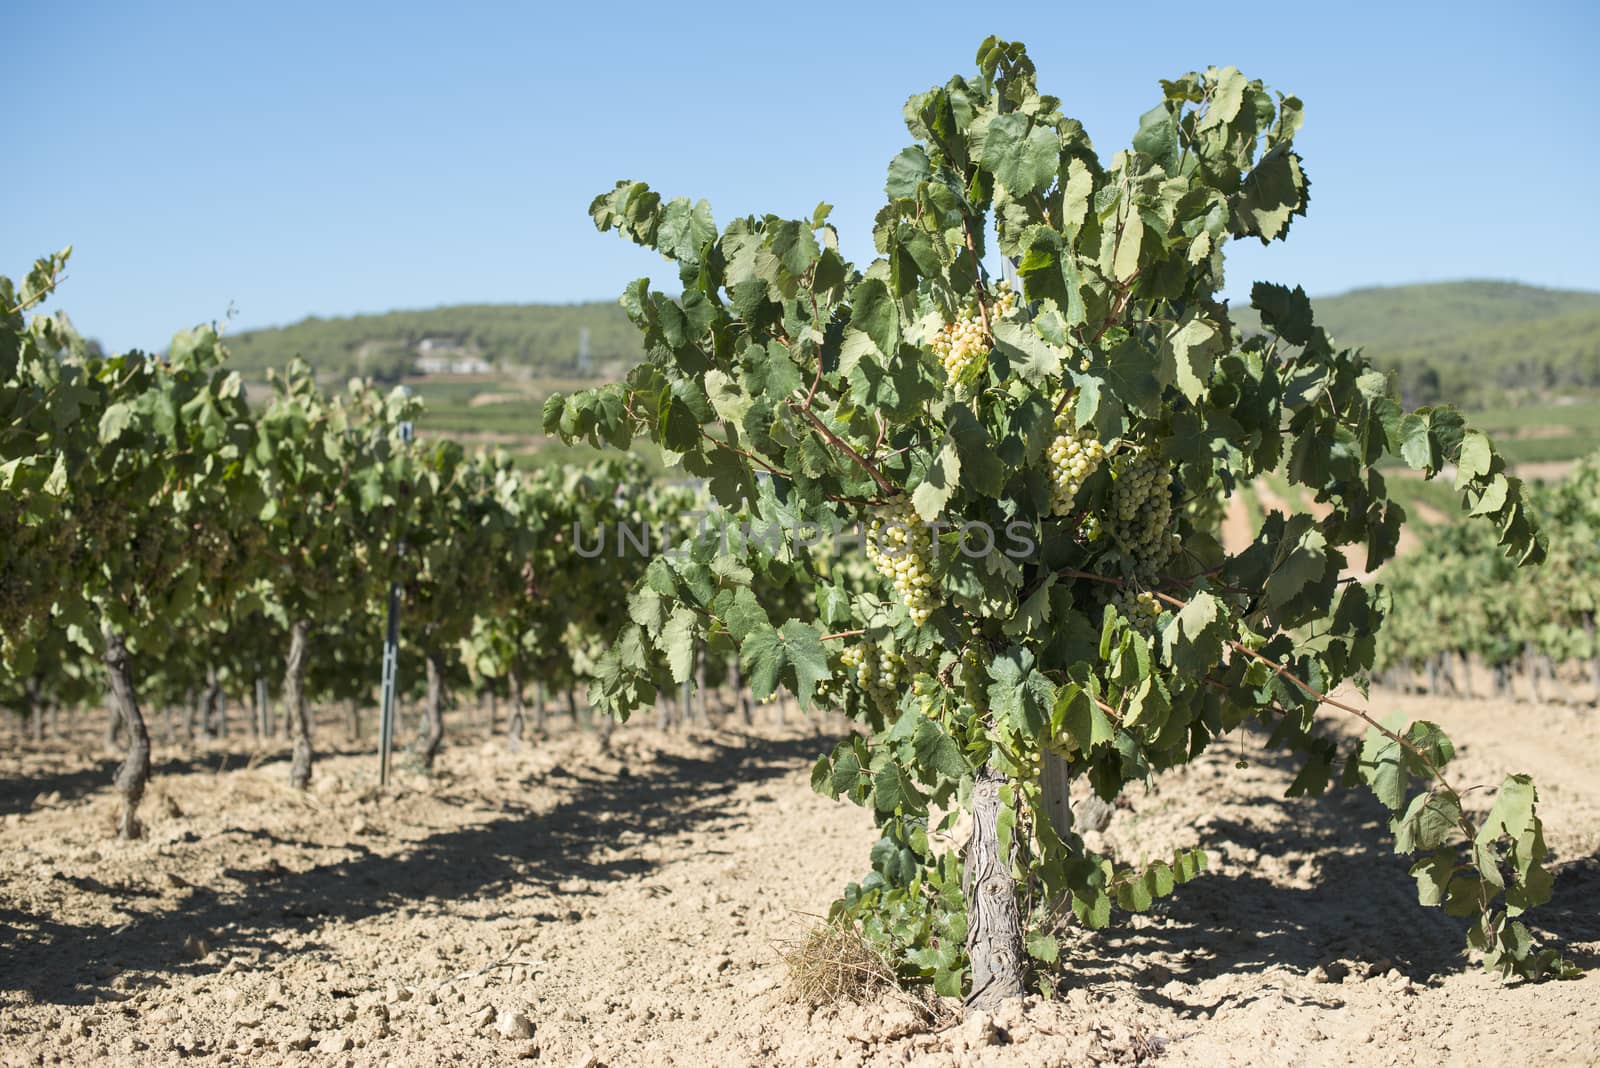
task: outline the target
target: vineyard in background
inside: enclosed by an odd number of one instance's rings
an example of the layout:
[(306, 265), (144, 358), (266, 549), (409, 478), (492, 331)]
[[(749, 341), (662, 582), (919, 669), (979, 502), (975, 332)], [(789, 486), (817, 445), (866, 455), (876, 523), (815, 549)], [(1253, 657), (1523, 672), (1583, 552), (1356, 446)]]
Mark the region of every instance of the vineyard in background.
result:
[[(1363, 580), (1381, 582), (1389, 597), (1372, 680), (1399, 690), (1440, 696), (1600, 704), (1600, 643), (1596, 634), (1596, 609), (1600, 602), (1600, 453), (1596, 453), (1550, 481), (1535, 484), (1526, 492), (1549, 542), (1548, 557), (1538, 569), (1516, 569), (1505, 560), (1490, 531), (1458, 518), (1455, 496), (1445, 485), (1400, 476), (1390, 481), (1390, 497), (1403, 504), (1409, 517), (1393, 562)], [(1325, 511), (1305, 488), (1293, 485), (1282, 472), (1269, 472), (1240, 489), (1234, 504), (1245, 524), (1254, 530), (1267, 513), (1318, 514)]]
[[(404, 434), (421, 405), (403, 389), (384, 393), (357, 379), (339, 395), (321, 391), (304, 362), (271, 376), (272, 397), (251, 407), (215, 333), (205, 329), (178, 335), (165, 358), (133, 353), (108, 359), (91, 355), (62, 318), (21, 314), (47, 296), (66, 261), (64, 255), (40, 263), (19, 292), (6, 281), (5, 405), (9, 418), (6, 489), (1, 699), (39, 739), (50, 719), (110, 703), (106, 738), (129, 753), (117, 781), (125, 802), (124, 835), (139, 834), (136, 812), (151, 765), (145, 709), (158, 709), (163, 738), (222, 733), (228, 704), (250, 710), (239, 725), (268, 738), (281, 726), (296, 751), (291, 780), (304, 787), (312, 774), (311, 704), (344, 704), (353, 729), (373, 698), (389, 587), (399, 587), (404, 633), (398, 679), (423, 713), (415, 759), (430, 766), (443, 738), (443, 713), (455, 691), (506, 702), (510, 740), (522, 739), (528, 691), (536, 727), (553, 702), (572, 715), (625, 616), (626, 596), (653, 557), (694, 532), (701, 493), (650, 477), (624, 453), (587, 464), (518, 472), (501, 452), (467, 453), (454, 441)], [(705, 715), (704, 690), (727, 681), (746, 717), (750, 699), (731, 647), (713, 642), (672, 649), (672, 662), (701, 686), (699, 703), (680, 692), (675, 714), (667, 655), (651, 658), (662, 691), (661, 716)]]
[[(1392, 602), (1380, 640), (1376, 669), (1380, 681), (1439, 695), (1600, 702), (1600, 644), (1595, 631), (1600, 600), (1600, 457), (1599, 453), (1580, 464), (1561, 482), (1534, 487), (1529, 500), (1549, 541), (1546, 560), (1538, 570), (1518, 571), (1507, 567), (1485, 531), (1475, 524), (1441, 524), (1429, 530), (1424, 544), (1397, 559), (1382, 575)], [(1474, 681), (1474, 666), (1487, 672), (1487, 679)]]

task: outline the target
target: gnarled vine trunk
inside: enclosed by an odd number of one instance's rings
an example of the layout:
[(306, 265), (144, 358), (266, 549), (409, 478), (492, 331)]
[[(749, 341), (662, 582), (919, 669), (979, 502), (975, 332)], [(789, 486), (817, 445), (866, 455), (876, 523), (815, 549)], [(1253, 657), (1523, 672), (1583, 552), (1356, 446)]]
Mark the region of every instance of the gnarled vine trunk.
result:
[(547, 697), (543, 681), (536, 681), (534, 685), (534, 726), (536, 731), (542, 735), (547, 731)]
[(727, 667), (729, 682), (733, 692), (735, 705), (742, 718), (743, 723), (748, 727), (753, 725), (753, 715), (752, 704), (744, 688), (740, 665), (737, 656), (728, 658)]
[(290, 645), (285, 675), (284, 692), (285, 712), (293, 745), (289, 784), (298, 789), (306, 789), (311, 779), (313, 758), (309, 717), (304, 685), (310, 626), (309, 620), (299, 619), (291, 624)]
[(259, 739), (263, 739), (268, 735), (270, 727), (270, 714), (267, 701), (265, 680), (258, 676), (254, 680), (252, 693), (254, 717), (252, 723), (252, 729), (255, 736)]
[(138, 704), (135, 681), (124, 637), (115, 627), (108, 624), (103, 628), (105, 664), (115, 711), (122, 723), (127, 740), (126, 754), (113, 782), (122, 800), (119, 818), (119, 836), (125, 839), (137, 839), (143, 831), (136, 814), (150, 774), (150, 742), (145, 722)]
[(114, 692), (109, 697), (109, 706), (104, 739), (104, 748), (111, 753), (123, 752), (124, 747), (122, 741), (125, 730), (125, 720)]
[(27, 720), (33, 741), (37, 744), (44, 742), (44, 725), (45, 705), (41, 695), (41, 688), (38, 675), (27, 678), (24, 688), (25, 692)]
[(426, 695), (424, 733), (419, 746), (418, 754), (425, 769), (431, 771), (442, 742), (444, 731), (442, 715), (444, 698), (443, 687), (444, 664), (442, 654), (431, 647), (426, 656)]
[(216, 666), (208, 666), (206, 673), (206, 684), (202, 692), (202, 725), (207, 737), (226, 737), (225, 699)]
[(966, 1000), (969, 1010), (991, 1011), (1010, 998), (1021, 997), (1025, 991), (1026, 972), (1022, 924), (1010, 857), (1002, 854), (997, 825), (1001, 806), (999, 792), (1005, 777), (991, 765), (978, 770), (972, 793), (972, 832), (966, 850), (963, 884), (968, 914), (967, 950), (971, 969), (971, 988)]
[(697, 651), (694, 679), (697, 722), (701, 727), (709, 727), (709, 713), (707, 701), (707, 678), (705, 656), (704, 649)]
[(192, 688), (187, 691), (185, 698), (184, 728), (186, 740), (192, 744), (200, 735), (202, 728), (200, 721), (200, 695), (198, 690)]
[(1596, 641), (1596, 613), (1591, 611), (1583, 615), (1583, 629), (1589, 644), (1589, 671), (1593, 703), (1600, 707), (1600, 645)]
[(508, 670), (508, 684), (510, 711), (507, 727), (507, 738), (509, 746), (514, 750), (520, 748), (523, 741), (524, 725), (524, 709), (520, 671), (515, 666)]

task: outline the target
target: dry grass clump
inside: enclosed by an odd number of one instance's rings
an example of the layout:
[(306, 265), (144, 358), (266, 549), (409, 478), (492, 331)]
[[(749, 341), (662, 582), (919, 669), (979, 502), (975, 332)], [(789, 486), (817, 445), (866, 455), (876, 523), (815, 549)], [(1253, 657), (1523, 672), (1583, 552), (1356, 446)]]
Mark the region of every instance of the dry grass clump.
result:
[(898, 989), (894, 972), (886, 959), (850, 925), (830, 923), (819, 925), (782, 949), (782, 958), (788, 970), (786, 993), (790, 1000), (813, 1008), (846, 1000), (861, 1002), (883, 991)]

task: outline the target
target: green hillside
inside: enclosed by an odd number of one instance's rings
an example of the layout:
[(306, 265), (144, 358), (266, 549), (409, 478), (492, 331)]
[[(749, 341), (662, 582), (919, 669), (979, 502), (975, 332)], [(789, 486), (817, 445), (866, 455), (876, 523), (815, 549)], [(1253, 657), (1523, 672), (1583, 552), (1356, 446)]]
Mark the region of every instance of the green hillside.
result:
[[(1506, 282), (1466, 281), (1362, 289), (1313, 300), (1318, 320), (1342, 344), (1362, 345), (1381, 367), (1396, 371), (1408, 402), (1416, 404), (1446, 401), (1470, 407), (1551, 401), (1573, 392), (1600, 389), (1600, 293), (1553, 290)], [(1237, 316), (1244, 326), (1254, 325), (1248, 311)]]
[[(1600, 390), (1600, 293), (1552, 290), (1505, 282), (1469, 281), (1363, 289), (1315, 300), (1318, 318), (1341, 343), (1363, 345), (1382, 367), (1396, 370), (1410, 403), (1446, 400), (1470, 407), (1548, 401), (1571, 391)], [(245, 332), (230, 339), (235, 361), (247, 373), (281, 365), (297, 353), (328, 375), (359, 373), (395, 380), (414, 371), (419, 356), (442, 353), (444, 358), (481, 359), (502, 372), (524, 371), (536, 377), (613, 375), (640, 356), (638, 335), (615, 302), (565, 305), (469, 305), (328, 319), (310, 318), (290, 326)], [(580, 333), (588, 329), (588, 368), (579, 367)], [(1248, 309), (1238, 310), (1242, 326), (1254, 325)]]
[[(1395, 371), (1410, 405), (1448, 401), (1465, 408), (1492, 432), (1514, 462), (1564, 461), (1600, 446), (1600, 293), (1551, 290), (1511, 283), (1474, 281), (1363, 289), (1314, 300), (1317, 316), (1342, 344), (1360, 344), (1382, 367)], [(571, 390), (597, 379), (620, 377), (641, 355), (638, 333), (616, 303), (595, 302), (565, 305), (470, 305), (329, 319), (312, 318), (286, 327), (245, 332), (229, 339), (235, 362), (253, 380), (299, 353), (331, 379), (358, 373), (396, 382), (404, 379), (421, 393), (428, 406), (420, 426), (424, 431), (489, 437), (526, 450), (539, 445), (539, 406), (551, 390)], [(1234, 313), (1247, 332), (1255, 323), (1246, 307)], [(580, 337), (588, 330), (587, 361), (580, 367)], [(444, 361), (430, 373), (423, 373), (420, 358)]]
[(625, 369), (641, 356), (638, 333), (615, 301), (559, 305), (467, 305), (326, 319), (310, 318), (289, 326), (243, 332), (228, 339), (235, 364), (247, 373), (280, 366), (298, 353), (320, 372), (335, 375), (358, 373), (392, 381), (411, 373), (419, 357), (435, 352), (443, 358), (480, 359), (504, 371), (525, 368), (542, 377), (578, 373), (581, 333), (588, 328), (589, 374), (605, 375)]

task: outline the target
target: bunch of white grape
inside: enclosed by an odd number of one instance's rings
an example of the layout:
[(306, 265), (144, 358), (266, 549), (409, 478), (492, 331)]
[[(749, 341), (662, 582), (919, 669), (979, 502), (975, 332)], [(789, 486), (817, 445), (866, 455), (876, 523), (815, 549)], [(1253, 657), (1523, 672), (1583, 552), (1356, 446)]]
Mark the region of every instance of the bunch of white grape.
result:
[[(992, 340), (985, 331), (981, 315), (974, 308), (940, 330), (932, 342), (932, 348), (945, 370), (949, 387), (955, 388), (962, 376), (972, 364), (992, 350)], [(991, 318), (1000, 318), (1010, 313), (1015, 307), (1017, 298), (1008, 281), (1000, 281), (996, 287), (996, 300), (990, 312)]]
[(932, 538), (930, 530), (919, 518), (909, 500), (891, 505), (873, 519), (869, 527), (866, 548), (868, 557), (880, 574), (890, 579), (898, 596), (906, 606), (912, 623), (922, 626), (939, 606), (938, 589), (929, 568), (932, 552)]
[(1176, 534), (1172, 531), (1171, 471), (1168, 466), (1144, 452), (1129, 455), (1118, 465), (1114, 475), (1111, 509), (1112, 531), (1141, 567), (1141, 577), (1148, 579), (1172, 557), (1174, 551)]
[(1161, 611), (1159, 601), (1153, 592), (1125, 588), (1117, 591), (1111, 598), (1112, 605), (1139, 632), (1147, 635), (1153, 633)]
[(841, 653), (841, 661), (846, 668), (853, 670), (858, 689), (885, 715), (891, 715), (899, 702), (899, 689), (905, 666), (904, 658), (894, 651), (864, 643), (859, 643), (845, 648)]
[(1051, 512), (1055, 515), (1064, 515), (1071, 511), (1074, 499), (1084, 483), (1100, 465), (1105, 455), (1105, 449), (1092, 430), (1078, 430), (1069, 411), (1064, 410), (1056, 416), (1055, 426), (1056, 434), (1046, 451), (1051, 482)]

